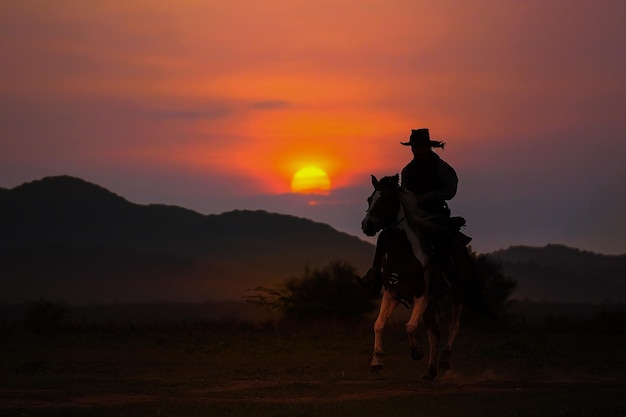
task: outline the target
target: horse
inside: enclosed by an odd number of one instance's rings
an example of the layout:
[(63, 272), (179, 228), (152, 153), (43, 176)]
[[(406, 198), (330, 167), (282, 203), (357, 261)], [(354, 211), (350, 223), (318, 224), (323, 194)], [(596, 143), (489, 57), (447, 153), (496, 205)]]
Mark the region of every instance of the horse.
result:
[[(427, 332), (430, 352), (427, 371), (423, 379), (433, 381), (439, 372), (449, 370), (453, 344), (460, 330), (460, 321), (464, 303), (464, 282), (469, 274), (474, 273), (473, 265), (467, 245), (470, 238), (455, 230), (461, 237), (460, 244), (450, 251), (450, 262), (445, 262), (447, 266), (435, 261), (435, 257), (422, 247), (419, 230), (433, 226), (435, 219), (420, 209), (415, 202), (415, 195), (399, 186), (398, 174), (378, 179), (371, 175), (374, 191), (368, 199), (368, 208), (361, 224), (362, 230), (367, 236), (374, 236), (380, 231), (385, 234), (385, 256), (383, 260), (383, 288), (379, 314), (374, 323), (374, 348), (370, 365), (370, 373), (379, 373), (383, 368), (383, 350), (382, 339), (385, 325), (393, 312), (401, 302), (410, 309), (410, 316), (406, 324), (406, 335), (408, 336), (411, 358), (418, 361), (425, 355), (417, 340), (418, 323), (423, 319)], [(438, 362), (437, 357), (440, 338), (437, 301), (433, 297), (433, 280), (437, 272), (441, 274), (439, 279), (446, 279), (448, 288), (447, 293), (451, 306), (448, 328), (448, 338)], [(458, 221), (457, 225), (464, 224), (463, 218), (450, 218)]]

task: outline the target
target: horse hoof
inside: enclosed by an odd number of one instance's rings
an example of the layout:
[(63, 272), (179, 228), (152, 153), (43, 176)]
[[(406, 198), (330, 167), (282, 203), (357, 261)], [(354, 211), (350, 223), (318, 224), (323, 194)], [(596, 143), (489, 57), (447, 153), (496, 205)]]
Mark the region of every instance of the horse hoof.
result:
[(422, 359), (424, 355), (423, 351), (421, 347), (411, 347), (410, 349), (411, 357), (412, 359), (417, 361)]
[(439, 366), (440, 369), (446, 371), (450, 369), (450, 364), (451, 352), (448, 350), (444, 350), (440, 359)]
[(371, 365), (370, 368), (370, 374), (374, 375), (379, 373), (382, 371), (383, 367), (382, 363), (377, 365)]
[(433, 381), (435, 378), (437, 374), (437, 370), (429, 367), (426, 373), (422, 378), (423, 380), (428, 381)]

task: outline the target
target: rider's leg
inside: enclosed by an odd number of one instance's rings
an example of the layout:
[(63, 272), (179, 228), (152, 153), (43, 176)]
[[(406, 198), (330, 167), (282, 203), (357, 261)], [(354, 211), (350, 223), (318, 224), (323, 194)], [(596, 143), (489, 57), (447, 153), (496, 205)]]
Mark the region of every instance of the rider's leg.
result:
[(372, 266), (363, 277), (357, 277), (357, 281), (360, 286), (366, 289), (369, 289), (379, 287), (382, 282), (382, 265), (384, 256), (386, 251), (384, 235), (384, 231), (381, 231), (378, 237), (374, 256)]

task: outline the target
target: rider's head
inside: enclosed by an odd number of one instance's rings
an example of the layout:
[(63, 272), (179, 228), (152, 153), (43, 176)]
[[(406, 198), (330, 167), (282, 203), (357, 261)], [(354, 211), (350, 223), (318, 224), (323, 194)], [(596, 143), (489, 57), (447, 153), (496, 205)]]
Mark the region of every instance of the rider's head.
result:
[(414, 158), (419, 159), (425, 157), (431, 152), (431, 148), (429, 146), (417, 145), (412, 145), (411, 148), (412, 153)]
[(402, 145), (407, 146), (411, 146), (412, 153), (416, 157), (426, 154), (433, 148), (444, 148), (445, 143), (443, 142), (430, 140), (429, 129), (425, 128), (411, 130), (412, 131), (408, 142), (401, 142)]

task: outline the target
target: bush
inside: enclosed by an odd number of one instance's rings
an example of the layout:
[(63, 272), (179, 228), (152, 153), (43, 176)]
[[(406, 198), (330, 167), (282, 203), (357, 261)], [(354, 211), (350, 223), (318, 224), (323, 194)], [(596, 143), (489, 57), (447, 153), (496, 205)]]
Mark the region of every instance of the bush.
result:
[(357, 272), (355, 268), (343, 261), (335, 261), (322, 268), (311, 270), (306, 267), (303, 276), (290, 278), (286, 280), (276, 289), (265, 287), (259, 287), (255, 289), (256, 294), (246, 297), (247, 301), (265, 308), (269, 311), (279, 311), (284, 318), (304, 319), (308, 318), (319, 319), (356, 318), (372, 313), (377, 298), (365, 292), (353, 282)]
[(25, 313), (23, 320), (26, 329), (36, 332), (43, 332), (55, 329), (62, 325), (68, 317), (71, 311), (70, 308), (62, 304), (48, 301), (44, 299), (40, 299), (32, 304)]
[(503, 313), (506, 309), (509, 298), (513, 293), (517, 284), (515, 280), (509, 276), (505, 274), (503, 266), (501, 262), (486, 254), (479, 255), (472, 253), (476, 267), (478, 279), (482, 288), (482, 295), (487, 308), (495, 315)]
[(356, 274), (355, 268), (344, 262), (336, 261), (321, 269), (310, 271), (307, 267), (302, 277), (289, 279), (284, 284), (287, 294), (285, 308), (286, 317), (305, 318), (351, 318), (360, 317), (370, 313), (375, 306), (375, 298), (355, 285), (354, 278)]

